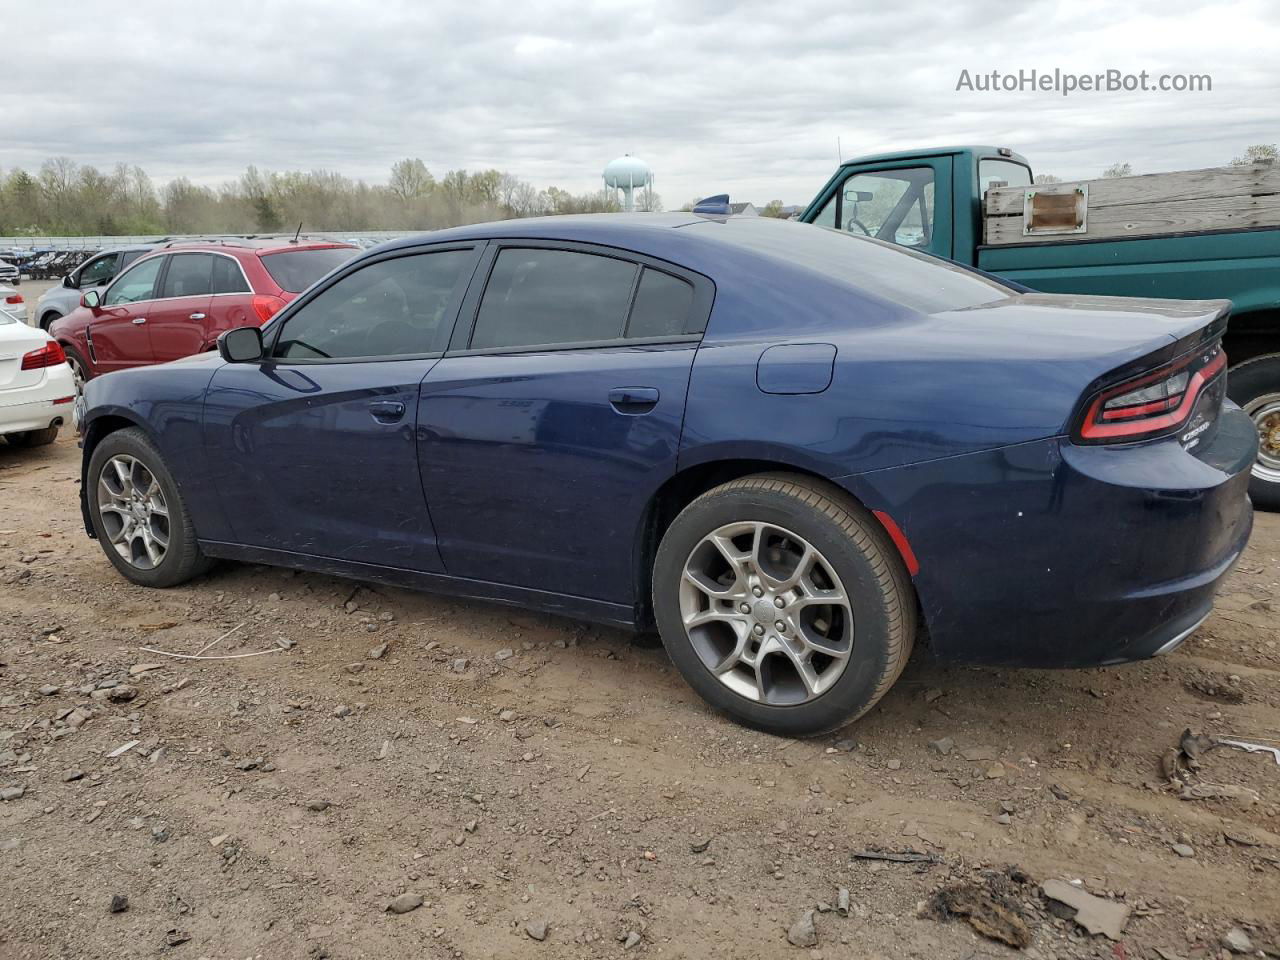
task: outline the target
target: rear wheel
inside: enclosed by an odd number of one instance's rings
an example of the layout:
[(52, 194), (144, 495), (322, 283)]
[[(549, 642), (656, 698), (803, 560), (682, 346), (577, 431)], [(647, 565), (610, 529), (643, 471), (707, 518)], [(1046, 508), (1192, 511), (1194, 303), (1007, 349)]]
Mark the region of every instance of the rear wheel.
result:
[(5, 439), (9, 444), (19, 447), (34, 447), (52, 444), (56, 440), (60, 427), (55, 425), (44, 429), (28, 431), (20, 433), (7, 435)]
[(75, 348), (64, 344), (64, 351), (67, 358), (67, 363), (71, 370), (77, 395), (83, 391), (84, 384), (91, 376), (84, 360)]
[(870, 710), (899, 676), (910, 654), (915, 632), (914, 596), (905, 570), (878, 522), (838, 489), (808, 478), (785, 475), (757, 475), (725, 484), (698, 497), (675, 519), (664, 536), (655, 561), (653, 591), (655, 614), (666, 649), (683, 676), (711, 705), (750, 726), (781, 735), (812, 736), (846, 724)]
[(1229, 371), (1228, 394), (1253, 420), (1259, 436), (1259, 450), (1252, 472), (1249, 488), (1250, 497), (1257, 507), (1269, 510), (1280, 510), (1280, 355), (1269, 355), (1247, 361)]
[(201, 554), (186, 506), (162, 457), (142, 431), (131, 427), (108, 435), (93, 451), (86, 476), (86, 491), (93, 528), (104, 553), (117, 570), (134, 583), (151, 587), (169, 587), (181, 584), (207, 569), (211, 563)]

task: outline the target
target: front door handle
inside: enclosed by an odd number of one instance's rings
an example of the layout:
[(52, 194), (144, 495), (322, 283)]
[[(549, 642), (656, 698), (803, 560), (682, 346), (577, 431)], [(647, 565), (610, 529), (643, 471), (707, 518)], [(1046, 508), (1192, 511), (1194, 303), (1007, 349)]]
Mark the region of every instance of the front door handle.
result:
[(132, 323), (136, 325), (143, 324), (147, 321), (145, 317), (136, 317), (132, 319)]
[(199, 312), (189, 314), (189, 319), (196, 321), (205, 319), (207, 314)]
[(381, 423), (391, 424), (398, 422), (403, 418), (406, 408), (404, 403), (397, 401), (375, 401), (370, 403), (369, 408), (374, 419)]
[(655, 407), (659, 399), (659, 390), (651, 387), (621, 387), (611, 389), (608, 396), (609, 402), (618, 412), (626, 414), (640, 414), (647, 413)]

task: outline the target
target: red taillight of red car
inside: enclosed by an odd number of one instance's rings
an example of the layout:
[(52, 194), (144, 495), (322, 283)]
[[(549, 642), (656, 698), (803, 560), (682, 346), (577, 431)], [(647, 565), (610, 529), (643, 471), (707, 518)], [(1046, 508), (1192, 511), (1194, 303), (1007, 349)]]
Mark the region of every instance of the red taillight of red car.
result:
[(1154, 371), (1105, 389), (1092, 399), (1078, 427), (1077, 440), (1091, 443), (1128, 442), (1168, 433), (1178, 428), (1190, 417), (1205, 386), (1221, 374), (1227, 366), (1227, 357), (1219, 344), (1211, 348), (1181, 358)]
[(24, 299), (21, 294), (14, 293), (5, 298), (5, 302), (9, 304), (19, 304), (24, 303)]
[(260, 324), (264, 324), (285, 306), (285, 301), (279, 297), (267, 295), (255, 295), (252, 299), (252, 306), (259, 319)]
[(66, 357), (62, 347), (55, 341), (51, 341), (41, 348), (27, 353), (22, 357), (21, 370), (32, 370), (56, 366), (67, 363)]

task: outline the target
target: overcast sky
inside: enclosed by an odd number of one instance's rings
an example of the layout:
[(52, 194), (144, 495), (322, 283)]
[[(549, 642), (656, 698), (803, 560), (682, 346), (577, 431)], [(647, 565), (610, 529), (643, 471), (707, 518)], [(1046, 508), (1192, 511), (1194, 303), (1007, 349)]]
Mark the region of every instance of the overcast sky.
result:
[[(139, 163), (159, 182), (181, 175), (210, 184), (238, 176), (250, 162), (268, 170), (325, 168), (380, 182), (396, 158), (420, 156), (437, 176), (451, 168), (501, 168), (533, 182), (580, 192), (597, 187), (604, 163), (625, 152), (649, 162), (666, 207), (725, 190), (736, 199), (805, 203), (834, 170), (838, 137), (844, 156), (949, 143), (1005, 144), (1029, 156), (1034, 168), (1069, 178), (1095, 176), (1112, 162), (1129, 161), (1136, 173), (1219, 165), (1252, 143), (1280, 141), (1280, 2), (1195, 3), (1184, 0), (1061, 3), (909, 0), (876, 4), (801, 0), (756, 2), (573, 3), (539, 0), (280, 2), (133, 0), (118, 4), (11, 3), (4, 8), (9, 55), (0, 112), (0, 171), (63, 154), (85, 164)], [(1023, 69), (1211, 74), (1212, 93), (957, 93), (959, 74)]]

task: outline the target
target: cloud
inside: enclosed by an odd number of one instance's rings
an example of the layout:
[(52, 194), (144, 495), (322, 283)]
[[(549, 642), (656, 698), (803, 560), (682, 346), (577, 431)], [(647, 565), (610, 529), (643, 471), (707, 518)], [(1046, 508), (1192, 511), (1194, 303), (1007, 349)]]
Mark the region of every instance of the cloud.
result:
[[(1068, 177), (1097, 175), (1109, 163), (1128, 160), (1138, 172), (1218, 165), (1252, 143), (1278, 140), (1273, 107), (1280, 84), (1270, 62), (1280, 42), (1280, 20), (1263, 0), (1204, 5), (1186, 0), (1104, 2), (941, 4), (911, 0), (859, 9), (846, 2), (668, 2), (616, 5), (539, 0), (512, 2), (223, 2), (211, 4), (133, 0), (114, 21), (58, 4), (23, 4), (9, 11), (7, 34), (33, 55), (8, 77), (0, 167), (31, 166), (54, 154), (93, 164), (139, 163), (159, 181), (181, 175), (206, 184), (232, 179), (251, 162), (264, 169), (328, 169), (380, 182), (396, 158), (419, 155), (433, 169), (498, 167), (545, 186), (554, 184), (578, 192), (596, 187), (605, 162), (626, 151), (648, 160), (668, 207), (719, 190), (744, 199), (804, 202), (817, 191), (842, 155), (952, 143), (1006, 144), (1029, 156), (1036, 168)], [(957, 93), (959, 74), (1030, 69), (1212, 74), (1212, 93)]]

